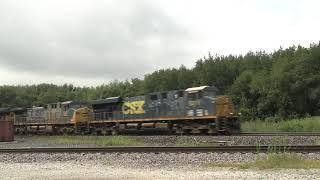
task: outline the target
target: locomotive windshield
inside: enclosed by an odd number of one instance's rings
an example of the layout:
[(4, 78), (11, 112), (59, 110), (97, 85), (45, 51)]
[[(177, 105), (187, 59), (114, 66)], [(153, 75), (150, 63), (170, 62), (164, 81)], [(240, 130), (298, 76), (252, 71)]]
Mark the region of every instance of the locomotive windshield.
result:
[(214, 91), (204, 91), (203, 94), (205, 96), (212, 97), (216, 97), (216, 92)]
[(197, 100), (198, 98), (198, 93), (188, 93), (188, 99), (191, 100)]

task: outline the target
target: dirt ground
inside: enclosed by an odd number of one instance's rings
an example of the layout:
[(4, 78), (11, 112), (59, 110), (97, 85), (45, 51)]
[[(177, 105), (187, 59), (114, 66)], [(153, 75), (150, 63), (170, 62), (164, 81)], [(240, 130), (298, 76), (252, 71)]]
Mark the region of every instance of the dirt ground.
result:
[(62, 162), (42, 163), (4, 163), (0, 162), (0, 171), (1, 179), (17, 179), (21, 180), (28, 179), (116, 179), (170, 179), (320, 179), (320, 169), (306, 170), (243, 170), (228, 168), (194, 168), (189, 166), (183, 167), (165, 168), (167, 167), (159, 168), (131, 168), (115, 166), (105, 163)]

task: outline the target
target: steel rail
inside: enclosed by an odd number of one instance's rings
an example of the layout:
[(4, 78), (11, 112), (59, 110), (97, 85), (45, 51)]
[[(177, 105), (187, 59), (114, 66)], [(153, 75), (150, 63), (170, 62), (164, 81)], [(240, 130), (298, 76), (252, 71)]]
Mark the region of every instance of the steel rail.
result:
[(114, 152), (121, 153), (160, 153), (164, 152), (169, 153), (196, 153), (203, 152), (207, 153), (212, 152), (233, 152), (231, 153), (240, 152), (252, 152), (256, 153), (261, 152), (304, 152), (302, 153), (309, 152), (320, 152), (320, 145), (314, 146), (308, 146), (208, 146), (186, 147), (177, 147), (173, 146), (167, 147), (152, 146), (141, 147), (143, 146), (125, 147), (110, 147), (88, 148), (42, 148), (44, 147), (38, 148), (14, 148), (0, 149), (0, 153), (99, 153), (116, 153)]

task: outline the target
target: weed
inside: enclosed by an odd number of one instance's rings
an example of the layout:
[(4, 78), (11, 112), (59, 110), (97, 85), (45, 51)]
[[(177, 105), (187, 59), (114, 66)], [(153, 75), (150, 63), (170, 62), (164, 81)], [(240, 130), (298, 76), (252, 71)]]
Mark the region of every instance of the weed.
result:
[(282, 146), (289, 145), (289, 141), (288, 136), (274, 136), (276, 137), (272, 137), (270, 145), (273, 146)]
[(296, 154), (282, 153), (269, 153), (266, 158), (259, 158), (255, 161), (251, 163), (240, 164), (238, 168), (246, 169), (250, 168), (267, 169), (271, 169), (275, 168), (275, 169), (279, 168), (294, 169), (303, 169), (320, 168), (320, 161), (314, 160), (307, 160)]
[(43, 136), (41, 137), (37, 137), (38, 140), (46, 141), (50, 143), (57, 144), (79, 145), (91, 145), (110, 146), (118, 146), (137, 145), (141, 145), (142, 143), (136, 139), (123, 136)]
[(195, 139), (196, 138), (192, 139), (185, 137), (179, 136), (176, 141), (176, 145), (179, 146), (196, 146), (200, 144), (200, 142), (199, 142)]
[(206, 166), (209, 167), (232, 167), (242, 169), (282, 169), (280, 168), (289, 169), (305, 169), (320, 168), (320, 161), (318, 160), (309, 160), (304, 158), (297, 154), (293, 153), (292, 154), (288, 153), (268, 153), (267, 157), (263, 157), (259, 156), (256, 161), (247, 163), (237, 164), (228, 164), (230, 163), (222, 164), (210, 164)]
[(260, 120), (260, 119), (253, 121), (243, 121), (241, 125), (242, 131), (247, 132), (320, 132), (320, 117), (310, 117), (301, 119), (283, 120)]

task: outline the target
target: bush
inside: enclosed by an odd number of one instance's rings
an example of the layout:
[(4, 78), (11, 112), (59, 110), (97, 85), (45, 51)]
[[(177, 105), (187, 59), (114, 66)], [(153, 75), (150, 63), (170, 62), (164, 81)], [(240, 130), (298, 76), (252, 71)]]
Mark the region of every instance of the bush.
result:
[(281, 121), (281, 118), (277, 116), (273, 117), (269, 117), (265, 118), (264, 122), (265, 120), (265, 122), (269, 122), (273, 123)]
[(300, 120), (296, 121), (298, 120), (290, 120), (292, 121), (288, 121), (282, 122), (280, 127), (279, 128), (280, 131), (289, 132), (303, 132), (304, 130), (303, 124), (308, 124), (306, 123), (305, 123)]
[(255, 117), (254, 114), (250, 109), (246, 108), (241, 108), (240, 111), (241, 116), (240, 114), (240, 120), (243, 121), (248, 121), (256, 119), (253, 117)]

